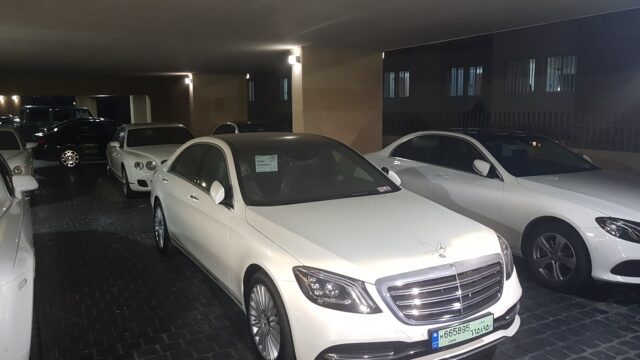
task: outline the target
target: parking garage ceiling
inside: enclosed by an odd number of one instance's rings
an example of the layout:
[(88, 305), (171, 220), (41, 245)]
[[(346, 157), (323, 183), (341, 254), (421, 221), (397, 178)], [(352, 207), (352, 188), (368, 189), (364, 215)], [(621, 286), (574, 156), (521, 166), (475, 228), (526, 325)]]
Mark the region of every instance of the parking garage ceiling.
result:
[(137, 73), (200, 71), (213, 72), (250, 71), (283, 60), (284, 51), (292, 46), (301, 45), (386, 50), (586, 16), (632, 8), (640, 6), (640, 0), (529, 0), (525, 1), (497, 0), (238, 0), (135, 0), (86, 1), (76, 0), (26, 0), (22, 1), (4, 1), (0, 6), (0, 64), (4, 70)]

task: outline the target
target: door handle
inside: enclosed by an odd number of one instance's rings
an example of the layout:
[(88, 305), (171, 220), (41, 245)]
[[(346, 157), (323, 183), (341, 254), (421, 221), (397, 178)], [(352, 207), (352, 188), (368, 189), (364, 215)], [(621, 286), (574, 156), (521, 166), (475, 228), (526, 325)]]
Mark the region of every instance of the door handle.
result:
[(188, 197), (194, 201), (197, 201), (195, 202), (199, 201), (199, 199), (196, 195), (192, 194)]
[(168, 183), (169, 182), (168, 179), (163, 177), (162, 180), (164, 183)]

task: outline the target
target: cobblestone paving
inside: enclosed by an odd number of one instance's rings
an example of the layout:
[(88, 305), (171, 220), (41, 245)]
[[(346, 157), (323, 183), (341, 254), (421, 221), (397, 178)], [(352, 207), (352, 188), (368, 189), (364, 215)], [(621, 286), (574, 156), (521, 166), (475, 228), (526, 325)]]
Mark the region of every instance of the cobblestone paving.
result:
[[(152, 248), (151, 213), (146, 196), (127, 201), (123, 200), (116, 181), (106, 177), (103, 165), (89, 165), (70, 172), (48, 163), (39, 163), (35, 173), (41, 188), (31, 197), (37, 259), (36, 290), (32, 359), (255, 359), (242, 313), (224, 292), (177, 250), (165, 258)], [(540, 287), (528, 280), (521, 269), (521, 278), (525, 292), (521, 305), (522, 326), (516, 337), (501, 342), (496, 359), (640, 359), (640, 287), (606, 285), (595, 287), (586, 295), (558, 294)]]

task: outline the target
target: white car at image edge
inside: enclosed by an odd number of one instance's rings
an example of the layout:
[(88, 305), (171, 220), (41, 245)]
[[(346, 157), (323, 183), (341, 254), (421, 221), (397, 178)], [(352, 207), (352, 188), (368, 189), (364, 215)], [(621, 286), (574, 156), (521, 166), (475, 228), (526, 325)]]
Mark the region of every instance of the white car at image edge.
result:
[(198, 138), (185, 144), (155, 173), (151, 191), (156, 246), (163, 254), (176, 245), (217, 282), (246, 313), (248, 327), (258, 354), (264, 359), (403, 359), (412, 358), (431, 359), (454, 358), (472, 354), (492, 356), (497, 342), (515, 334), (519, 326), (518, 303), (522, 293), (508, 244), (488, 228), (401, 188), (352, 149), (331, 139), (312, 135), (264, 133), (226, 135)]
[(36, 144), (31, 142), (24, 143), (15, 129), (10, 126), (0, 126), (0, 153), (5, 159), (13, 173), (19, 175), (31, 175), (33, 166), (33, 154), (32, 149), (35, 148)]
[(33, 301), (35, 262), (29, 201), (25, 199), (25, 193), (37, 189), (37, 183), (31, 175), (13, 175), (5, 160), (0, 155), (0, 331), (0, 358), (4, 360), (28, 360), (30, 353), (33, 307)]
[(376, 165), (392, 170), (401, 178), (403, 187), (491, 227), (507, 239), (515, 253), (523, 256), (535, 277), (542, 283), (556, 289), (571, 290), (588, 286), (592, 279), (602, 281), (640, 284), (640, 179), (602, 170), (587, 158), (543, 136), (511, 131), (463, 129), (449, 132), (435, 131), (418, 132), (401, 138), (379, 152), (365, 156)]
[(193, 134), (184, 126), (180, 124), (140, 124), (132, 125), (128, 124), (118, 128), (114, 136), (114, 140), (109, 143), (106, 151), (107, 155), (107, 172), (114, 175), (121, 181), (123, 197), (128, 198), (133, 196), (134, 192), (146, 192), (150, 191), (153, 174), (161, 163), (169, 159), (176, 149), (189, 140), (193, 139)]

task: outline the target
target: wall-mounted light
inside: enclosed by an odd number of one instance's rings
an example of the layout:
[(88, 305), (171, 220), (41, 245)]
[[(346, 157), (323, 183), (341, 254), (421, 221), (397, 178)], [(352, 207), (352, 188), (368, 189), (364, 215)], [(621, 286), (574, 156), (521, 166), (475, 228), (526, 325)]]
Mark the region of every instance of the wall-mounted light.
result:
[(11, 97), (13, 101), (17, 103), (19, 101), (19, 97), (18, 95), (14, 95)]
[(301, 57), (298, 55), (293, 54), (288, 56), (288, 63), (291, 65), (296, 65), (301, 63)]
[(249, 73), (247, 73), (245, 77), (248, 81), (251, 77)]
[(189, 76), (190, 77), (185, 77), (184, 79), (184, 83), (187, 85), (191, 85), (193, 82), (192, 78)]
[(4, 104), (5, 98), (3, 95), (0, 95), (0, 104)]
[(385, 57), (385, 52), (382, 52), (382, 58), (384, 61)]

